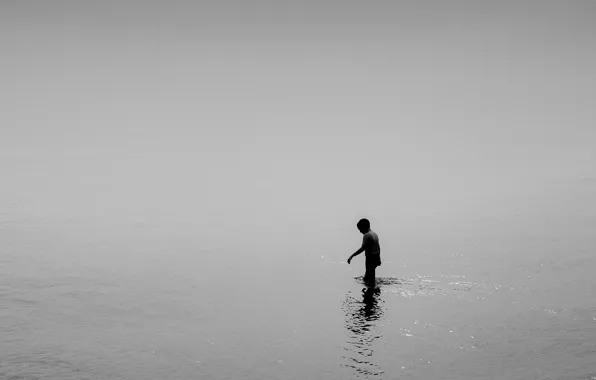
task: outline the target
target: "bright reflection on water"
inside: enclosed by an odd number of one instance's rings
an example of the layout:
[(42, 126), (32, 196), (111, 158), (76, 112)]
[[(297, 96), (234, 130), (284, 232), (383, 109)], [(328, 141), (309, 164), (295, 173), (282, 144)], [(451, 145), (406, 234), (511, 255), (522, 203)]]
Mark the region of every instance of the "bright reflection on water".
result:
[(346, 353), (342, 358), (346, 362), (344, 366), (352, 368), (355, 374), (368, 377), (375, 376), (379, 376), (384, 373), (374, 359), (374, 343), (382, 337), (380, 330), (377, 328), (379, 320), (382, 319), (384, 311), (384, 303), (381, 297), (381, 293), (379, 289), (371, 289), (363, 288), (361, 296), (357, 298), (349, 292), (343, 304), (343, 310), (345, 314), (345, 325), (349, 338), (344, 347)]

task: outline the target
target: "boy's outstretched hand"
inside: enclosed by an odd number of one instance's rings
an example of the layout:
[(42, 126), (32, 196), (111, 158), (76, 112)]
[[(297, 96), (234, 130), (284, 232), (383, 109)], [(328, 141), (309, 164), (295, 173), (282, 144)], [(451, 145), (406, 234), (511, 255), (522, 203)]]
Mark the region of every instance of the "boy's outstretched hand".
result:
[(353, 254), (348, 258), (347, 263), (350, 264), (352, 258), (358, 255), (364, 251), (364, 247), (362, 247), (359, 249)]

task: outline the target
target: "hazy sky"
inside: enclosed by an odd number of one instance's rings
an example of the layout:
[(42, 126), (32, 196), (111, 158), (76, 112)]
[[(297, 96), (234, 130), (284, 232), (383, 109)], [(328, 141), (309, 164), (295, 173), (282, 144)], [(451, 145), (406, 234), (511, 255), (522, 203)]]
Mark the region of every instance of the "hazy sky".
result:
[(593, 178), (595, 172), (596, 120), (596, 3), (589, 1), (498, 1), (376, 2), (372, 1), (250, 2), (1, 1), (0, 6), (0, 74), (2, 111), (0, 115), (0, 208), (11, 217), (89, 217), (153, 219), (196, 227), (207, 222), (214, 228), (304, 232), (307, 217), (314, 217), (314, 228), (344, 228), (363, 215), (382, 222), (414, 223), (485, 208), (488, 214), (545, 191), (547, 181)]

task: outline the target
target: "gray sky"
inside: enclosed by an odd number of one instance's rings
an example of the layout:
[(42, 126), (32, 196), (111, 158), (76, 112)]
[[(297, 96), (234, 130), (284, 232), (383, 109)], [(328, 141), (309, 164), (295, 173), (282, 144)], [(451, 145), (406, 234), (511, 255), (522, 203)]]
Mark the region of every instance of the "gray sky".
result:
[[(473, 2), (363, 2), (230, 2), (4, 1), (0, 5), (0, 74), (2, 111), (0, 115), (0, 169), (3, 175), (0, 208), (11, 217), (81, 217), (154, 219), (191, 229), (208, 223), (213, 230), (254, 231), (263, 228), (276, 233), (302, 236), (311, 228), (333, 231), (345, 228), (361, 216), (396, 227), (415, 226), (472, 212), (494, 214), (549, 192), (548, 181), (593, 178), (595, 173), (596, 5), (593, 1)], [(304, 227), (308, 217), (314, 219), (312, 226)]]

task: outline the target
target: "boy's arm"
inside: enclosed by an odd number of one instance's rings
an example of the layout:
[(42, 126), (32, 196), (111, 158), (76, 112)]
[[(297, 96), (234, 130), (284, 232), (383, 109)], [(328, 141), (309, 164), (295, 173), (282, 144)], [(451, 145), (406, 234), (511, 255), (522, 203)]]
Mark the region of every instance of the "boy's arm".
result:
[(347, 263), (350, 264), (351, 259), (356, 256), (363, 252), (364, 251), (364, 247), (362, 247), (359, 249), (348, 258)]
[(362, 247), (360, 248), (355, 252), (350, 256), (353, 257), (354, 257), (362, 253), (365, 249), (366, 248)]
[(356, 256), (362, 253), (365, 249), (366, 237), (364, 237), (363, 240), (362, 246), (348, 258), (347, 262), (350, 264), (351, 259)]

